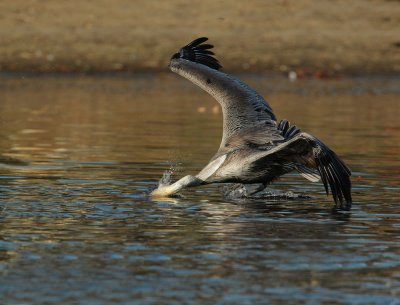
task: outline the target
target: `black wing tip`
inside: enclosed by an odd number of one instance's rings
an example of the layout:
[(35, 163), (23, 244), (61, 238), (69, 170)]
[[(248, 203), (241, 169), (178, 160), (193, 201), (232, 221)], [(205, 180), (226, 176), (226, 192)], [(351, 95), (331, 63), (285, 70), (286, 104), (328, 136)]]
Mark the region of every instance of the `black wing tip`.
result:
[(210, 44), (202, 44), (209, 39), (206, 37), (199, 37), (180, 49), (179, 51), (173, 55), (171, 59), (175, 59), (180, 58), (184, 59), (201, 64), (205, 65), (213, 69), (218, 70), (222, 68), (219, 62), (216, 58), (212, 56), (214, 53), (210, 51), (214, 46)]
[(288, 120), (284, 119), (282, 120), (281, 120), (277, 127), (283, 137), (288, 140), (296, 136), (296, 135), (300, 134), (301, 130), (301, 129), (296, 126), (291, 124)]
[(320, 142), (320, 147), (323, 151), (323, 155), (316, 159), (318, 169), (327, 194), (329, 196), (329, 188), (332, 194), (335, 204), (335, 208), (337, 209), (349, 211), (352, 205), (351, 186), (351, 181), (350, 179), (351, 173), (349, 169), (339, 158), (336, 154), (327, 147)]

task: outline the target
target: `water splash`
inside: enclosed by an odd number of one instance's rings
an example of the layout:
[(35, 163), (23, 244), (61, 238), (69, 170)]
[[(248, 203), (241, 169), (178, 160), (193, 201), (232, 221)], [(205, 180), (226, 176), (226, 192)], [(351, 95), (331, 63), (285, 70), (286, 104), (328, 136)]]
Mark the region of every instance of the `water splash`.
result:
[(172, 182), (172, 177), (173, 171), (172, 171), (169, 169), (165, 171), (162, 176), (158, 183), (158, 188), (170, 185)]
[[(156, 189), (159, 189), (168, 186), (172, 184), (172, 176), (177, 169), (178, 169), (178, 165), (176, 164), (171, 164), (169, 169), (164, 172), (161, 178), (158, 183), (158, 185)], [(177, 203), (176, 200), (172, 199), (173, 198), (184, 198), (181, 194), (177, 193), (175, 194), (171, 194), (167, 196), (171, 199), (166, 201), (173, 203)], [(165, 201), (166, 199), (167, 198), (162, 199)]]
[(179, 168), (179, 163), (177, 162), (171, 162), (170, 165), (169, 169), (166, 170), (163, 174), (161, 178), (158, 183), (158, 188), (170, 185), (172, 184), (172, 176)]

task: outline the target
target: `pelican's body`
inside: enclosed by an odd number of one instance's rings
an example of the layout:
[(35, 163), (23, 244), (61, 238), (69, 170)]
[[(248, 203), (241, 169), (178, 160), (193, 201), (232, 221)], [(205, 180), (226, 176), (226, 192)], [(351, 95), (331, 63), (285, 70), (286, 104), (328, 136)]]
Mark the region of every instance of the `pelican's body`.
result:
[(295, 126), (283, 119), (278, 125), (275, 116), (269, 104), (255, 91), (239, 80), (218, 70), (221, 67), (211, 51), (212, 45), (202, 44), (207, 38), (199, 38), (183, 48), (171, 58), (170, 69), (197, 85), (215, 98), (221, 105), (223, 116), (223, 135), (219, 149), (207, 166), (194, 176), (187, 176), (170, 185), (160, 187), (152, 192), (152, 196), (169, 196), (186, 187), (212, 183), (228, 183), (233, 182), (247, 184), (261, 183), (263, 188), (272, 181), (285, 174), (295, 170), (311, 181), (317, 182), (321, 178), (328, 194), (328, 184), (332, 192), (336, 204), (340, 203), (341, 208), (347, 209), (351, 207), (351, 192), (350, 171), (334, 152), (313, 136), (302, 132)]

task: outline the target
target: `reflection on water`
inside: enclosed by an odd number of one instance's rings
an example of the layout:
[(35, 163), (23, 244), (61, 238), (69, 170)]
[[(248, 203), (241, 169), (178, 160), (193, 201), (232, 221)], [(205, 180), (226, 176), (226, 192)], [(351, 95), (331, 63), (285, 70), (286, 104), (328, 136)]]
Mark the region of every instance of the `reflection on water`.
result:
[(283, 79), (242, 76), (267, 97), (279, 118), (287, 118), (323, 140), (342, 156), (353, 170), (354, 208), (350, 213), (331, 214), (332, 199), (325, 197), (322, 185), (310, 183), (295, 175), (290, 175), (274, 184), (273, 189), (311, 194), (314, 199), (305, 201), (274, 201), (260, 200), (233, 202), (222, 198), (217, 186), (200, 187), (183, 193), (184, 197), (157, 201), (148, 200), (145, 195), (156, 186), (164, 170), (175, 168), (174, 178), (198, 171), (216, 151), (220, 141), (221, 118), (213, 100), (200, 90), (174, 76), (149, 74), (129, 77), (74, 77), (34, 78), (2, 77), (0, 85), (0, 294), (3, 304), (112, 304), (265, 304), (323, 303), (338, 304), (397, 304), (400, 297), (400, 165), (399, 161), (400, 115), (398, 79), (356, 79), (321, 82), (309, 81), (290, 83)]

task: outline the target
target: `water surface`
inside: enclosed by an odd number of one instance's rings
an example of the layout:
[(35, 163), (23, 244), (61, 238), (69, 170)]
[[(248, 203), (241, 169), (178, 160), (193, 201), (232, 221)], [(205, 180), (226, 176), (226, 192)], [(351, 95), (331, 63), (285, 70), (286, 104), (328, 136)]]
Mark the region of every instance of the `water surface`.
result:
[(354, 204), (351, 212), (331, 213), (332, 199), (326, 197), (321, 183), (311, 183), (296, 175), (288, 175), (271, 186), (276, 190), (311, 194), (313, 199), (305, 201), (232, 201), (224, 199), (218, 186), (201, 187), (183, 192), (183, 197), (169, 200), (151, 200), (145, 195), (156, 186), (164, 171), (173, 167), (174, 178), (197, 173), (218, 148), (221, 134), (221, 114), (213, 99), (190, 83), (168, 74), (144, 74), (124, 77), (34, 77), (2, 76), (0, 84), (0, 294), (2, 304), (331, 304), (400, 304), (400, 166), (399, 79), (387, 78), (289, 82), (282, 78), (245, 75), (241, 76), (267, 97), (278, 118), (287, 118), (304, 130), (320, 138), (339, 154), (353, 170)]

